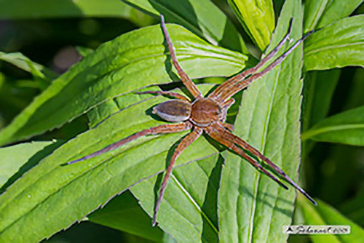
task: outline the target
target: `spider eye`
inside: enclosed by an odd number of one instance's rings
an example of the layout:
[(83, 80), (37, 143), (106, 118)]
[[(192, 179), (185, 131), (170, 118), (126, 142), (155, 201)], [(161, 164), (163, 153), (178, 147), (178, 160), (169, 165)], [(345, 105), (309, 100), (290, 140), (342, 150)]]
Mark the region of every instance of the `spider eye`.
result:
[(180, 122), (189, 119), (191, 111), (191, 105), (189, 102), (181, 100), (170, 100), (162, 103), (158, 105), (153, 108), (153, 113), (156, 114), (163, 119), (167, 121), (174, 122)]

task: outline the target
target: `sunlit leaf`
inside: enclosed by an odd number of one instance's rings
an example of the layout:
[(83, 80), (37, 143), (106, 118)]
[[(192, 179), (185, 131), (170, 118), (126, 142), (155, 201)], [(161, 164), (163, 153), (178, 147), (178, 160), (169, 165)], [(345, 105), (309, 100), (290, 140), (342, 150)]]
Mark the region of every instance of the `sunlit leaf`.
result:
[[(297, 178), (297, 174), (300, 158), (299, 126), (302, 82), (301, 83), (302, 53), (302, 46), (299, 46), (284, 62), (262, 78), (256, 81), (244, 92), (242, 105), (235, 124), (235, 133), (255, 147), (282, 169), (293, 179)], [(282, 225), (290, 225), (295, 191), (292, 187), (289, 191), (283, 189), (268, 177), (254, 169), (248, 162), (236, 155), (228, 152), (223, 171), (220, 187), (218, 204), (220, 228), (220, 241), (225, 242), (286, 242), (288, 235), (282, 233)], [(302, 29), (302, 11), (300, 1), (292, 0), (285, 3), (278, 21), (278, 26), (268, 51), (275, 47), (287, 31), (290, 18), (294, 16), (291, 37), (296, 40), (301, 37)]]
[(272, 33), (274, 29), (275, 25), (274, 11), (273, 6), (272, 0), (261, 0), (257, 1), (245, 0), (229, 0), (229, 3), (235, 11), (236, 14), (243, 25), (252, 39), (258, 46), (262, 51), (266, 48), (270, 42)]
[[(122, 192), (140, 181), (163, 171), (167, 160), (167, 156), (173, 144), (186, 133), (178, 133), (169, 135), (144, 137), (103, 155), (72, 165), (65, 165), (65, 163), (98, 150), (137, 131), (164, 123), (156, 120), (144, 113), (149, 109), (167, 98), (159, 97), (149, 97), (152, 95), (136, 95), (147, 99), (113, 116), (100, 125), (70, 141), (55, 151), (13, 184), (0, 197), (0, 241), (7, 242), (19, 242), (25, 239), (29, 242), (39, 241), (45, 237), (49, 237), (58, 231), (67, 227), (107, 202), (109, 198)], [(182, 153), (176, 164), (178, 165), (216, 154), (217, 150), (202, 137)], [(47, 218), (47, 224), (44, 224), (44, 218)]]
[(26, 167), (30, 168), (34, 165), (33, 161), (35, 162), (39, 161), (39, 159), (43, 158), (46, 153), (44, 151), (38, 154), (38, 152), (43, 150), (46, 147), (52, 144), (52, 142), (33, 142), (29, 143), (26, 143), (0, 149), (0, 187), (2, 192), (5, 188), (3, 187), (5, 183), (9, 183), (13, 182), (21, 176), (15, 176), (16, 172), (20, 175), (26, 171)]
[[(178, 79), (171, 69), (170, 58), (162, 53), (167, 48), (163, 45), (164, 39), (159, 25), (144, 28), (130, 32), (100, 46), (94, 53), (87, 56), (54, 82), (39, 96), (7, 127), (0, 132), (0, 145), (27, 138), (57, 128), (88, 111), (97, 105), (116, 96), (123, 95), (146, 86), (165, 83)], [(169, 29), (181, 64), (192, 78), (208, 76), (228, 76), (244, 68), (246, 59), (244, 55), (224, 49), (210, 45), (180, 26), (169, 25)]]
[[(157, 219), (161, 228), (168, 233), (179, 242), (218, 242), (218, 236), (217, 199), (221, 171), (223, 162), (222, 157), (215, 155), (181, 167), (175, 168), (165, 193)], [(131, 188), (132, 193), (139, 199), (144, 210), (152, 217), (155, 204), (155, 195), (161, 176), (156, 176), (137, 185)], [(199, 147), (194, 147), (197, 154), (202, 152)]]
[(304, 33), (307, 33), (308, 31), (322, 28), (341, 19), (349, 16), (362, 2), (362, 0), (355, 0), (351, 1), (341, 0), (307, 0), (305, 2)]
[(351, 1), (343, 0), (328, 0), (325, 9), (319, 22), (318, 23), (317, 28), (322, 28), (326, 26), (350, 15), (363, 1), (361, 0), (349, 0)]
[(362, 54), (364, 50), (364, 14), (352, 17), (346, 18), (336, 22), (312, 34), (305, 43), (305, 51), (304, 56), (305, 66), (307, 70), (324, 70), (338, 67), (353, 66), (359, 66), (364, 67), (364, 57)]
[(305, 2), (304, 17), (304, 33), (306, 33), (316, 28), (317, 24), (322, 16), (323, 13), (329, 0), (306, 0)]

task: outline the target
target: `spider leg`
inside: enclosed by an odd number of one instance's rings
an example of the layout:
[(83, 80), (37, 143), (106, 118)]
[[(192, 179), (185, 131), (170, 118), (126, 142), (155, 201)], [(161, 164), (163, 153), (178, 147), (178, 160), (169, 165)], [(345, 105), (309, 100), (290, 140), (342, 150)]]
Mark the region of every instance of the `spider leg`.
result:
[(195, 128), (195, 129), (184, 138), (182, 140), (178, 145), (175, 150), (172, 156), (168, 166), (167, 170), (160, 188), (159, 196), (157, 202), (154, 213), (152, 225), (155, 227), (157, 214), (160, 206), (163, 195), (165, 190), (174, 165), (176, 160), (180, 153), (196, 140), (202, 134), (203, 130), (203, 129), (196, 127)]
[(223, 103), (221, 104), (223, 105), (221, 105), (223, 109), (227, 110), (235, 103), (235, 99), (232, 98), (228, 100)]
[(183, 83), (195, 99), (196, 98), (202, 98), (202, 94), (201, 93), (198, 89), (197, 87), (191, 80), (183, 70), (179, 64), (177, 60), (176, 55), (174, 51), (172, 42), (165, 24), (164, 18), (162, 14), (161, 15), (161, 23), (168, 47), (172, 60), (173, 64), (177, 71)]
[(271, 70), (283, 61), (292, 51), (310, 35), (313, 31), (310, 31), (304, 36), (300, 39), (291, 47), (284, 53), (273, 62), (260, 72), (254, 74), (247, 78), (248, 79), (238, 81), (233, 84), (233, 86), (231, 86), (227, 89), (223, 91), (219, 98), (220, 101), (224, 101), (226, 100), (241, 90), (245, 88), (251, 84), (253, 80), (260, 78)]
[(144, 92), (134, 92), (137, 94), (158, 94), (167, 96), (172, 97), (190, 102), (190, 100), (186, 97), (178, 93), (166, 91), (146, 91)]
[(223, 129), (220, 124), (216, 124), (214, 127), (218, 132), (222, 138), (228, 141), (232, 141), (232, 143), (237, 145), (248, 151), (257, 157), (265, 162), (275, 171), (280, 175), (294, 187), (308, 199), (315, 205), (317, 205), (316, 203), (311, 196), (310, 196), (299, 186), (289, 177), (288, 177), (284, 171), (264, 156), (257, 150), (242, 139), (228, 131)]
[(227, 123), (221, 123), (222, 126), (226, 129), (230, 131), (233, 131), (234, 129), (234, 125)]
[(257, 169), (257, 170), (262, 172), (272, 179), (278, 184), (284, 188), (284, 189), (288, 190), (288, 187), (285, 185), (272, 174), (263, 167), (257, 162), (251, 158), (240, 148), (231, 140), (225, 137), (224, 130), (224, 129), (219, 128), (218, 125), (214, 125), (204, 129), (208, 135), (218, 142), (229, 148), (231, 150), (235, 152), (241, 156), (245, 159)]
[(192, 127), (191, 123), (187, 122), (183, 123), (175, 124), (165, 124), (150, 128), (141, 131), (133, 134), (119, 141), (107, 146), (104, 148), (91, 154), (90, 154), (79, 159), (68, 162), (67, 164), (72, 164), (92, 158), (109, 151), (117, 148), (131, 141), (144, 136), (148, 135), (161, 134), (178, 132), (187, 130), (191, 128)]
[(211, 98), (215, 98), (218, 99), (226, 90), (232, 87), (235, 83), (243, 80), (248, 76), (254, 73), (260, 68), (275, 55), (278, 51), (289, 38), (290, 32), (291, 32), (292, 22), (293, 19), (291, 18), (289, 25), (288, 31), (286, 35), (271, 52), (266, 55), (256, 66), (246, 70), (232, 77), (226, 81), (222, 84), (207, 97)]
[[(223, 124), (226, 120), (227, 116), (227, 112), (230, 107), (235, 103), (235, 100), (232, 98), (230, 99), (225, 102), (220, 106), (222, 109), (222, 111), (220, 116), (220, 120)], [(233, 130), (233, 125), (228, 124), (227, 126), (229, 126), (229, 130)], [(232, 129), (230, 129), (231, 127)]]

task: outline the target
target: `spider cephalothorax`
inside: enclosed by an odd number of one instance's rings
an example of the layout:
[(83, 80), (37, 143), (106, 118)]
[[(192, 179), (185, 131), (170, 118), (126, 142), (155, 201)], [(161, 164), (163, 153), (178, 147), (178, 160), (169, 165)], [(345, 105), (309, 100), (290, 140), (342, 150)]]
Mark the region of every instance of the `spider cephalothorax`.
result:
[(292, 21), (290, 23), (288, 33), (272, 52), (267, 55), (254, 67), (246, 70), (229, 79), (218, 87), (206, 97), (203, 97), (201, 93), (196, 86), (182, 69), (177, 60), (163, 17), (161, 16), (163, 30), (173, 63), (183, 83), (194, 98), (191, 100), (180, 94), (167, 91), (148, 91), (143, 93), (157, 94), (169, 96), (175, 99), (164, 102), (154, 107), (153, 112), (165, 120), (174, 123), (161, 125), (143, 130), (108, 146), (101, 150), (79, 159), (69, 162), (68, 164), (74, 163), (91, 158), (121, 146), (135, 139), (148, 135), (161, 134), (184, 131), (192, 129), (190, 133), (185, 137), (181, 141), (177, 146), (172, 156), (161, 186), (153, 217), (153, 225), (155, 225), (157, 213), (169, 178), (172, 172), (174, 164), (179, 154), (205, 132), (209, 136), (215, 140), (241, 156), (259, 170), (268, 176), (284, 188), (289, 189), (274, 175), (265, 169), (261, 164), (246, 153), (246, 151), (263, 161), (288, 182), (309, 199), (312, 203), (316, 204), (314, 200), (276, 165), (258, 151), (243, 140), (232, 133), (233, 127), (231, 124), (225, 123), (227, 111), (235, 101), (231, 97), (238, 92), (249, 85), (253, 81), (268, 72), (284, 60), (284, 58), (294, 50), (310, 33), (299, 40), (283, 54), (260, 72), (257, 71), (271, 59), (289, 38)]

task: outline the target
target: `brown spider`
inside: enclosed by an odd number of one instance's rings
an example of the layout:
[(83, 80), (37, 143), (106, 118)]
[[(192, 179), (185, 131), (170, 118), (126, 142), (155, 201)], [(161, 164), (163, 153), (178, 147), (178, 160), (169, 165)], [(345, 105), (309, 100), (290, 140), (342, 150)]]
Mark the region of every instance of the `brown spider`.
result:
[(153, 217), (153, 227), (156, 223), (156, 218), (166, 186), (176, 160), (180, 153), (196, 140), (204, 132), (215, 140), (241, 156), (254, 166), (258, 170), (264, 173), (284, 188), (289, 189), (285, 185), (259, 163), (247, 155), (244, 150), (248, 151), (253, 155), (267, 163), (270, 167), (316, 205), (315, 201), (277, 166), (257, 150), (240, 138), (231, 133), (233, 125), (225, 123), (228, 110), (234, 102), (232, 96), (241, 90), (246, 87), (256, 79), (264, 75), (284, 60), (311, 32), (307, 34), (299, 40), (283, 54), (263, 70), (259, 72), (256, 71), (263, 66), (267, 61), (271, 59), (289, 38), (292, 22), (292, 18), (290, 22), (288, 32), (281, 42), (265, 57), (254, 67), (240, 73), (224, 82), (205, 98), (180, 66), (177, 60), (169, 34), (165, 25), (163, 15), (161, 15), (161, 24), (173, 63), (183, 83), (194, 98), (192, 102), (187, 98), (180, 94), (167, 91), (149, 91), (141, 93), (158, 94), (177, 98), (172, 100), (166, 101), (154, 107), (153, 112), (165, 120), (171, 122), (176, 122), (176, 124), (165, 124), (143, 130), (127, 137), (85, 157), (69, 162), (71, 164), (88, 159), (117, 148), (131, 141), (146, 135), (163, 134), (185, 131), (194, 128), (186, 137), (184, 137), (176, 148), (172, 156), (161, 186)]

